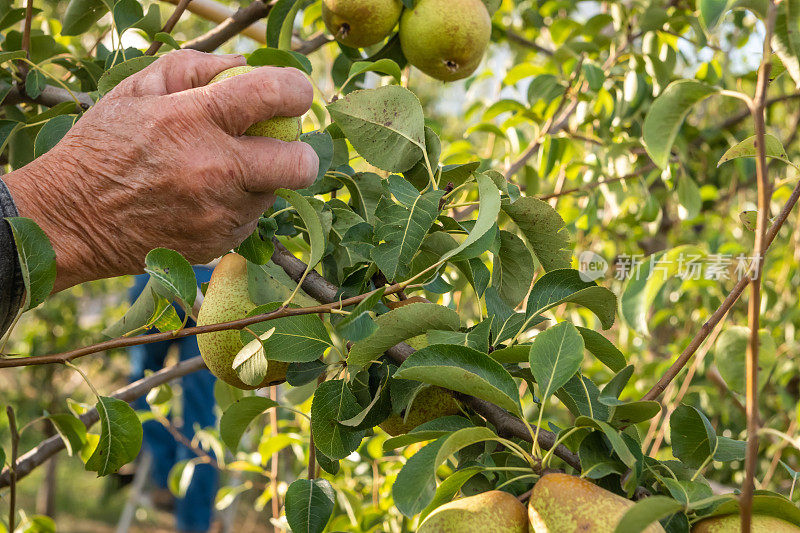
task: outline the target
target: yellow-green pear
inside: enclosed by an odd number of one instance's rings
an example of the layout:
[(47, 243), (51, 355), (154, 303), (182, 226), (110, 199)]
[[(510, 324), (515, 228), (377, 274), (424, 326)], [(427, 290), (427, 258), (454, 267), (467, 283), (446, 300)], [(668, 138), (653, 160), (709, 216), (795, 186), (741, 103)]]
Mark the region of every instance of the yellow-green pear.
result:
[[(528, 511), (532, 533), (576, 533), (581, 532), (604, 533), (614, 533), (617, 524), (628, 509), (635, 503), (578, 477), (565, 474), (554, 473), (544, 475), (535, 485), (531, 494)], [(649, 525), (644, 531), (648, 533), (664, 533), (664, 528), (656, 522)]]
[[(239, 254), (231, 253), (222, 258), (212, 274), (197, 320), (198, 326), (227, 322), (243, 318), (256, 307), (249, 297), (247, 270), (247, 261)], [(228, 330), (198, 335), (197, 340), (202, 357), (210, 371), (218, 378), (235, 387), (242, 389), (253, 389), (262, 387), (285, 379), (288, 363), (273, 361), (269, 361), (267, 373), (262, 383), (255, 387), (248, 385), (241, 381), (232, 366), (234, 359), (243, 346), (239, 330)]]
[(447, 390), (436, 386), (431, 386), (423, 389), (416, 395), (411, 404), (403, 415), (393, 414), (379, 425), (387, 434), (394, 436), (405, 434), (422, 424), (440, 417), (459, 414), (460, 410), (457, 402)]
[(338, 42), (350, 47), (360, 48), (375, 44), (383, 40), (394, 28), (397, 24), (403, 9), (402, 0), (323, 0), (322, 7), (322, 14), (323, 20), (328, 30)]
[[(268, 137), (288, 142), (297, 141), (302, 133), (302, 117), (288, 117), (276, 116), (269, 119), (258, 122), (252, 125), (245, 131), (245, 135)], [(228, 69), (221, 72), (212, 79), (209, 84), (216, 83), (234, 76), (252, 71), (255, 67), (247, 65)]]
[(417, 533), (526, 533), (528, 529), (527, 519), (524, 505), (515, 497), (508, 493), (500, 491), (489, 491), (477, 495), (456, 500), (439, 507), (430, 513), (418, 528)]
[(401, 17), (399, 33), (403, 52), (409, 62), (423, 72), (434, 78), (444, 81), (451, 81), (464, 78), (472, 74), (480, 64), (491, 37), (491, 21), (490, 16), (482, 0), (460, 0), (454, 3), (450, 0), (419, 0), (414, 8), (406, 10)]
[[(691, 529), (692, 533), (739, 533), (741, 529), (740, 526), (740, 516), (736, 514), (734, 515), (717, 516), (698, 521)], [(764, 515), (755, 515), (752, 517), (751, 528), (752, 533), (800, 533), (800, 527), (776, 517)]]

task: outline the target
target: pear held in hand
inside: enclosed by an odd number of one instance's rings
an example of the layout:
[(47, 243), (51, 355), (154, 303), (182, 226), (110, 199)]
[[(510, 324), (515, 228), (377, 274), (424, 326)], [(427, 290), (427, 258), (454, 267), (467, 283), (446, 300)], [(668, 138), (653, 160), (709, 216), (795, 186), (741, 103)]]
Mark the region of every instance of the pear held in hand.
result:
[[(633, 506), (633, 502), (575, 476), (554, 473), (545, 475), (537, 482), (532, 491), (529, 503), (530, 533), (573, 533), (590, 531), (594, 533), (614, 533), (617, 524), (629, 508)], [(663, 527), (657, 522), (649, 525), (643, 532), (647, 533), (664, 533)]]
[(527, 519), (524, 505), (520, 503), (518, 499), (509, 493), (495, 490), (456, 500), (441, 506), (430, 513), (421, 524), (416, 533), (475, 533), (479, 532), (504, 533), (526, 533), (528, 529)]
[(464, 78), (472, 74), (480, 64), (490, 40), (491, 34), (491, 21), (489, 13), (482, 0), (461, 0), (457, 3), (450, 0), (419, 0), (414, 8), (405, 11), (401, 18), (399, 33), (403, 52), (409, 62), (423, 72), (434, 78), (444, 81), (451, 81)]
[(413, 429), (422, 424), (440, 417), (460, 414), (460, 410), (457, 402), (447, 390), (436, 386), (430, 386), (421, 390), (413, 400), (411, 405), (407, 409), (407, 413), (400, 415), (394, 413), (378, 426), (391, 436), (395, 436), (408, 433)]
[(346, 46), (357, 48), (373, 45), (383, 40), (394, 28), (397, 24), (403, 9), (402, 0), (323, 0), (322, 7), (322, 14), (323, 20), (328, 30), (338, 42)]
[[(242, 319), (257, 306), (250, 299), (248, 287), (247, 262), (241, 255), (231, 253), (222, 258), (212, 274), (197, 321), (198, 326), (213, 324)], [(243, 383), (232, 367), (233, 360), (243, 347), (239, 330), (229, 330), (198, 335), (197, 340), (202, 357), (210, 371), (218, 378), (235, 387), (242, 389), (256, 389), (285, 379), (288, 363), (273, 361), (269, 361), (266, 375), (262, 383), (255, 387)]]
[[(302, 117), (288, 117), (276, 116), (269, 119), (258, 122), (252, 125), (245, 131), (245, 135), (268, 137), (287, 142), (297, 141), (302, 133)], [(255, 67), (247, 65), (228, 69), (217, 74), (209, 83), (216, 83), (238, 75), (252, 71)]]
[[(740, 522), (740, 515), (734, 515), (718, 516), (705, 519), (698, 522), (692, 527), (692, 533), (739, 533), (741, 529)], [(755, 515), (752, 517), (751, 528), (752, 533), (800, 533), (800, 527), (776, 517), (764, 515)]]

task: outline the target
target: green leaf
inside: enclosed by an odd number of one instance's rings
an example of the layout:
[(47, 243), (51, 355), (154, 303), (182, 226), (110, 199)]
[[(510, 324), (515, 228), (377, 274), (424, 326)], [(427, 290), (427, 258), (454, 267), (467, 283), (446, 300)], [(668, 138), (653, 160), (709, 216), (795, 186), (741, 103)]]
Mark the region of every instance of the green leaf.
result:
[(294, 208), (300, 216), (307, 229), (311, 247), (310, 256), (308, 260), (308, 266), (306, 273), (310, 272), (319, 262), (322, 258), (324, 254), (327, 240), (318, 212), (314, 209), (306, 198), (294, 191), (287, 189), (278, 189), (275, 194), (284, 199)]
[(407, 517), (411, 517), (419, 513), (429, 505), (434, 497), (436, 488), (435, 475), (436, 470), (449, 457), (465, 447), (484, 441), (496, 441), (501, 440), (490, 429), (483, 427), (472, 427), (457, 431), (448, 436), (444, 436), (427, 445), (409, 459), (398, 474), (392, 489), (392, 493), (395, 505), (400, 512)]
[(263, 381), (268, 371), (268, 363), (262, 341), (267, 340), (274, 332), (274, 327), (262, 335), (257, 338), (243, 341), (244, 346), (236, 355), (231, 365), (234, 370), (243, 383), (255, 387), (259, 386)]
[(167, 299), (181, 301), (189, 308), (193, 306), (197, 293), (197, 282), (191, 264), (178, 252), (164, 248), (158, 248), (149, 252), (145, 259), (145, 272), (149, 274), (153, 280), (153, 287), (156, 292)]
[(16, 246), (25, 287), (25, 300), (21, 310), (29, 310), (41, 304), (50, 294), (53, 290), (56, 277), (56, 260), (55, 253), (47, 236), (44, 232), (33, 220), (22, 217), (8, 217), (7, 220), (11, 227)]
[(722, 436), (717, 436), (717, 449), (714, 454), (714, 460), (721, 462), (742, 461), (745, 459), (746, 449), (746, 441), (741, 441)]
[(485, 354), (464, 346), (448, 345), (433, 345), (416, 351), (403, 363), (394, 375), (394, 379), (411, 379), (472, 395), (491, 402), (517, 415), (521, 415), (521, 407), (519, 401), (519, 392), (511, 375), (498, 363)]
[(375, 239), (379, 244), (371, 251), (371, 256), (381, 270), (390, 281), (396, 281), (409, 275), (412, 259), (419, 249), (425, 236), (430, 229), (439, 214), (439, 202), (444, 192), (440, 190), (419, 194), (416, 189), (400, 177), (394, 175), (389, 178), (390, 184), (402, 182), (412, 189), (415, 196), (401, 198), (409, 203), (397, 204), (386, 198), (381, 198), (376, 212), (380, 224), (376, 224)]
[(561, 400), (574, 416), (585, 416), (604, 421), (610, 419), (610, 411), (608, 407), (598, 401), (600, 393), (599, 389), (589, 378), (577, 373), (565, 383), (563, 387), (555, 391), (555, 395)]
[[(738, 158), (749, 157), (757, 157), (756, 140), (756, 136), (751, 136), (740, 142), (726, 151), (720, 159), (718, 163), (718, 167), (727, 162)], [(769, 134), (765, 134), (765, 147), (766, 157), (779, 160), (787, 164), (792, 164), (788, 157), (784, 148), (780, 140), (774, 136)]]
[(501, 243), (498, 253), (494, 255), (491, 286), (496, 289), (501, 299), (512, 308), (516, 308), (525, 298), (530, 290), (534, 275), (534, 263), (530, 252), (521, 239), (513, 233), (503, 230), (499, 231)]
[(584, 281), (579, 271), (571, 269), (560, 269), (551, 271), (538, 278), (531, 289), (527, 304), (527, 315), (529, 319), (563, 303), (576, 303), (589, 309), (599, 318), (603, 328), (608, 329), (613, 325), (617, 301), (615, 296), (611, 291), (592, 282)]
[(355, 397), (344, 380), (338, 379), (324, 382), (316, 389), (311, 408), (311, 425), (316, 447), (329, 458), (335, 460), (342, 459), (357, 449), (365, 433), (364, 431), (351, 429), (339, 423), (340, 420), (347, 420), (359, 414), (362, 410)]
[[(800, 35), (798, 31), (800, 24), (800, 3), (795, 0), (788, 0), (778, 7), (774, 27), (774, 31), (771, 44), (774, 51), (794, 82), (796, 87), (800, 87)], [(765, 2), (764, 9), (765, 13), (767, 8)], [(763, 17), (766, 18), (766, 12)]]
[(628, 365), (614, 376), (604, 387), (601, 395), (599, 401), (608, 406), (615, 406), (624, 403), (618, 399), (632, 376), (634, 371), (633, 365)]
[(683, 210), (679, 211), (680, 218), (686, 220), (691, 220), (697, 217), (700, 213), (702, 206), (702, 202), (701, 193), (699, 188), (692, 178), (686, 175), (681, 175), (677, 180), (677, 194), (679, 203)]
[(368, 61), (358, 61), (352, 64), (348, 76), (348, 81), (365, 72), (376, 72), (393, 77), (397, 83), (401, 82), (402, 73), (400, 68), (396, 62), (388, 58), (384, 58), (374, 62)]
[[(309, 362), (320, 358), (326, 350), (332, 346), (332, 342), (323, 322), (318, 315), (300, 315), (275, 319), (253, 325), (247, 328), (259, 335), (275, 329), (271, 336), (262, 340), (267, 360), (289, 362)], [(256, 316), (274, 311), (283, 306), (280, 302), (274, 302), (254, 308), (247, 316)], [(249, 343), (253, 338), (252, 334), (244, 330), (240, 332), (242, 343)]]
[(184, 498), (193, 478), (195, 468), (196, 460), (192, 459), (180, 460), (172, 466), (168, 475), (167, 485), (171, 493), (178, 498)]
[(120, 36), (129, 28), (133, 26), (144, 17), (144, 12), (140, 3), (136, 0), (116, 0), (112, 13), (117, 31)]
[(291, 67), (299, 69), (309, 75), (312, 75), (312, 65), (309, 59), (303, 55), (293, 51), (267, 47), (258, 49), (248, 56), (248, 64), (252, 66), (263, 66), (267, 65), (283, 67)]
[(546, 271), (569, 268), (571, 264), (572, 252), (571, 238), (560, 215), (547, 203), (531, 197), (521, 197), (513, 203), (504, 200), (502, 208), (520, 229), (531, 247), (536, 257)]
[(86, 428), (81, 420), (70, 414), (65, 413), (61, 414), (56, 414), (48, 415), (47, 418), (51, 421), (57, 432), (64, 442), (67, 453), (71, 456), (82, 448), (86, 441)]
[(61, 35), (66, 36), (78, 35), (82, 34), (91, 28), (109, 9), (102, 0), (71, 0), (67, 6), (62, 23)]
[(16, 50), (10, 51), (0, 52), (0, 64), (10, 61), (25, 58), (27, 54), (26, 54), (24, 50)]
[(583, 360), (584, 346), (583, 338), (573, 324), (569, 322), (562, 322), (539, 333), (534, 339), (530, 349), (529, 361), (532, 372), (539, 388), (539, 394), (543, 403), (557, 390), (564, 386), (578, 371)]
[(706, 28), (710, 30), (714, 28), (728, 9), (729, 4), (729, 0), (699, 0), (698, 5), (700, 13), (700, 19)]
[(473, 427), (472, 422), (463, 416), (453, 415), (442, 417), (424, 423), (411, 430), (409, 433), (387, 439), (383, 444), (383, 448), (385, 452), (405, 447), (415, 443), (433, 440), (467, 427)]
[(298, 0), (278, 0), (270, 11), (267, 20), (267, 43), (269, 47), (284, 49), (288, 49), (291, 41), (291, 34), (296, 14), (302, 3)]
[(708, 419), (697, 409), (681, 403), (670, 416), (670, 431), (673, 455), (691, 468), (699, 468), (705, 460), (716, 452), (717, 446), (717, 436)]
[(47, 78), (39, 69), (31, 69), (27, 74), (25, 82), (25, 93), (31, 98), (36, 98), (40, 96), (47, 84)]
[(701, 258), (705, 255), (698, 247), (690, 245), (683, 245), (662, 253), (655, 254), (645, 259), (630, 271), (620, 301), (620, 308), (621, 314), (626, 323), (635, 331), (641, 335), (649, 335), (647, 316), (657, 296), (668, 280), (681, 272), (681, 268), (694, 258)]
[(362, 341), (357, 342), (352, 346), (347, 362), (351, 370), (367, 366), (372, 362), (378, 360), (386, 350), (406, 340), (425, 333), (429, 330), (458, 330), (460, 326), (460, 317), (456, 312), (448, 308), (431, 303), (421, 303), (411, 304), (401, 307), (377, 317), (375, 321), (378, 327), (377, 331)]
[(333, 119), (341, 129), (361, 156), (372, 165), (390, 172), (404, 172), (408, 170), (422, 158), (425, 150), (424, 118), (421, 104), (415, 95), (407, 89), (396, 85), (390, 85), (371, 90), (355, 91), (329, 105), (328, 109)]
[[(721, 375), (730, 389), (741, 394), (745, 393), (746, 356), (750, 335), (750, 328), (743, 326), (728, 326), (720, 334), (714, 346), (714, 360)], [(777, 347), (769, 331), (765, 330), (759, 330), (759, 361), (758, 384), (759, 388), (765, 387), (772, 369), (776, 362)]]
[(652, 104), (645, 119), (643, 127), (643, 142), (648, 153), (656, 165), (663, 169), (667, 167), (669, 162), (671, 149), (683, 122), (693, 106), (708, 97), (719, 92), (719, 89), (694, 80), (683, 79), (672, 82)]
[(181, 48), (181, 45), (177, 42), (173, 36), (167, 33), (163, 32), (158, 32), (154, 34), (153, 40), (165, 44), (174, 50), (177, 50)]
[(301, 136), (300, 140), (308, 144), (314, 149), (317, 154), (319, 162), (318, 174), (316, 180), (321, 180), (330, 168), (333, 160), (334, 152), (334, 146), (333, 141), (329, 133), (323, 130), (305, 133)]
[(618, 372), (626, 366), (627, 362), (625, 357), (622, 353), (611, 341), (601, 334), (595, 331), (583, 327), (577, 326), (578, 330), (582, 335), (586, 349), (605, 365), (613, 371)]
[(299, 479), (292, 482), (287, 491), (285, 497), (286, 518), (292, 531), (296, 533), (321, 533), (324, 529), (333, 512), (335, 504), (335, 492), (330, 482), (324, 479), (309, 480), (305, 479)]
[(500, 191), (490, 178), (482, 174), (478, 174), (476, 177), (479, 189), (479, 212), (478, 217), (472, 229), (466, 239), (457, 247), (445, 254), (441, 259), (448, 259), (458, 255), (461, 252), (467, 249), (471, 245), (475, 243), (495, 226), (501, 207), (501, 198)]
[(105, 476), (117, 472), (119, 468), (135, 459), (141, 448), (143, 433), (142, 426), (135, 412), (126, 402), (114, 398), (101, 396), (95, 406), (99, 415), (101, 424), (101, 433), (99, 441), (94, 451), (85, 464), (87, 470), (97, 472), (99, 476)]
[(157, 304), (160, 297), (153, 292), (153, 280), (150, 279), (142, 291), (120, 320), (103, 330), (103, 335), (110, 338), (120, 337), (149, 324), (153, 321), (156, 316), (157, 310)]
[(103, 74), (97, 84), (97, 89), (100, 95), (104, 95), (110, 91), (126, 78), (140, 71), (151, 64), (157, 58), (153, 56), (139, 56), (120, 63), (112, 67)]
[(614, 426), (622, 427), (640, 423), (653, 418), (661, 411), (661, 406), (659, 402), (655, 401), (632, 401), (634, 402), (623, 403), (615, 406), (613, 416), (611, 422)]
[(227, 408), (224, 412), (220, 420), (220, 436), (223, 442), (231, 451), (235, 452), (238, 448), (242, 436), (247, 428), (254, 419), (269, 409), (277, 407), (279, 404), (271, 399), (258, 396), (248, 396), (238, 400)]
[(590, 427), (602, 431), (610, 443), (613, 449), (625, 465), (631, 468), (636, 464), (636, 458), (625, 443), (619, 432), (606, 422), (594, 419), (585, 416), (581, 416), (575, 419), (575, 427)]
[(684, 509), (683, 504), (667, 496), (655, 495), (639, 501), (634, 505), (628, 509), (617, 524), (614, 533), (626, 533), (636, 531), (645, 531), (649, 525)]
[(419, 519), (420, 523), (424, 520), (427, 515), (440, 506), (451, 501), (461, 489), (464, 484), (477, 474), (486, 470), (486, 467), (482, 465), (473, 465), (458, 470), (443, 480), (437, 488), (434, 497), (425, 509), (421, 511)]

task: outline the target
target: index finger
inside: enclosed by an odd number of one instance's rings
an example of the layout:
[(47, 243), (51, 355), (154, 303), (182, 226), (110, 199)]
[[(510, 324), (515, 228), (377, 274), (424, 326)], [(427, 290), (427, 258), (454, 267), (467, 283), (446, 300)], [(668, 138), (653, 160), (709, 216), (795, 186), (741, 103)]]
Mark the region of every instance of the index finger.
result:
[(313, 100), (313, 90), (311, 84), (299, 70), (287, 67), (259, 67), (250, 72), (234, 76), (213, 84), (185, 91), (175, 96), (191, 100), (205, 110), (213, 121), (230, 134), (241, 135), (248, 127), (257, 122), (277, 116), (300, 116), (309, 110)]

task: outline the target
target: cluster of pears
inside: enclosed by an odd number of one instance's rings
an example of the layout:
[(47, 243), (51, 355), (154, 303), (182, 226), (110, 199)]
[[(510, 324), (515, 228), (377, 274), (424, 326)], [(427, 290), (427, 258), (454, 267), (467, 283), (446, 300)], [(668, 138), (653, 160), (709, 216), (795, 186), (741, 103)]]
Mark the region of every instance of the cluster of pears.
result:
[(464, 78), (472, 74), (480, 64), (491, 37), (491, 18), (483, 0), (418, 0), (412, 9), (403, 9), (402, 0), (323, 0), (322, 9), (324, 23), (337, 41), (347, 46), (359, 48), (373, 45), (380, 42), (388, 36), (399, 22), (399, 36), (403, 53), (410, 63), (431, 77), (444, 81), (452, 81)]
[[(247, 261), (242, 255), (231, 253), (222, 258), (212, 274), (197, 321), (198, 326), (227, 322), (245, 318), (257, 305), (251, 301), (248, 288)], [(239, 330), (228, 330), (198, 335), (197, 340), (202, 357), (208, 368), (216, 377), (233, 386), (242, 389), (254, 389), (285, 380), (288, 363), (269, 360), (267, 371), (262, 383), (257, 386), (250, 386), (241, 381), (232, 366), (235, 357), (243, 347)]]
[[(635, 503), (582, 479), (568, 474), (552, 473), (541, 477), (532, 490), (527, 510), (516, 497), (501, 491), (491, 491), (453, 501), (437, 508), (426, 517), (418, 529), (418, 533), (470, 533), (480, 531), (503, 533), (613, 533), (622, 517)], [(692, 529), (692, 533), (738, 533), (740, 529), (739, 515), (726, 515), (707, 518), (695, 523)], [(779, 518), (758, 514), (753, 517), (752, 528), (753, 533), (800, 533), (800, 528)], [(665, 531), (657, 521), (645, 528), (643, 533), (661, 533)]]

